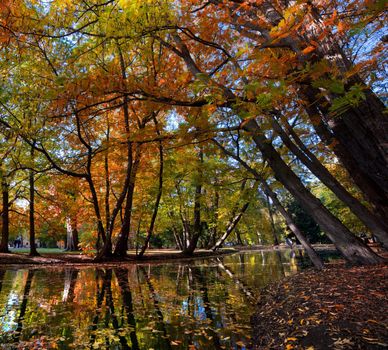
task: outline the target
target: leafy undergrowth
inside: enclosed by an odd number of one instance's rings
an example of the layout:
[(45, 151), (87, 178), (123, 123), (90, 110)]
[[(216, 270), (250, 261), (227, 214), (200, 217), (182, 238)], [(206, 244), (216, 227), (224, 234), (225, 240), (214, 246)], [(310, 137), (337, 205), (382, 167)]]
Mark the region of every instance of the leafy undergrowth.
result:
[(388, 270), (388, 265), (381, 265), (369, 267), (355, 267), (347, 268), (341, 265), (330, 267), (321, 272), (316, 272), (312, 270), (302, 272), (278, 284), (269, 286), (263, 293), (257, 307), (257, 312), (252, 318), (254, 344), (256, 349), (386, 349), (388, 345), (388, 313), (387, 298), (388, 284), (387, 280)]

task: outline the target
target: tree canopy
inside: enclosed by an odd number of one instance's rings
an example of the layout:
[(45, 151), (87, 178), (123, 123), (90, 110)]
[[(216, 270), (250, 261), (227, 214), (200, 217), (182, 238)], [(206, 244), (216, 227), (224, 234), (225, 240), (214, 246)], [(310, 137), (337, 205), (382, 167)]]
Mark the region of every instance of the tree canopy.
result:
[[(175, 246), (190, 255), (198, 247), (217, 249), (228, 240), (240, 244), (277, 244), (289, 231), (314, 255), (302, 226), (314, 226), (314, 241), (323, 233), (351, 263), (376, 263), (381, 259), (357, 237), (362, 233), (373, 234), (384, 246), (388, 247), (388, 143), (385, 101), (384, 50), (387, 41), (383, 34), (386, 21), (385, 2), (360, 0), (328, 1), (176, 0), (39, 1), (8, 0), (0, 3), (0, 64), (2, 84), (0, 91), (0, 174), (2, 186), (2, 251), (7, 251), (9, 237), (29, 228), (32, 243), (36, 225), (38, 239), (51, 231), (53, 235), (64, 238), (67, 230), (69, 247), (90, 250), (96, 249), (96, 257), (125, 256), (129, 246), (142, 254), (157, 236), (164, 246)], [(307, 214), (312, 224), (303, 225)], [(28, 214), (31, 220), (19, 221)]]

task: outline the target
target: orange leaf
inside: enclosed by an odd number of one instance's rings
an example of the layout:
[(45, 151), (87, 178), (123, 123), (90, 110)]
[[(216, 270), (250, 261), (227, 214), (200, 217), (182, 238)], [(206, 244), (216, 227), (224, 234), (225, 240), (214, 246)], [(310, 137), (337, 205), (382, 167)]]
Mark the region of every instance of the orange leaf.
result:
[(344, 31), (345, 29), (345, 24), (343, 22), (339, 22), (337, 26), (338, 32), (340, 33)]
[(305, 48), (302, 52), (303, 54), (307, 54), (315, 50), (316, 48), (313, 46), (309, 46)]

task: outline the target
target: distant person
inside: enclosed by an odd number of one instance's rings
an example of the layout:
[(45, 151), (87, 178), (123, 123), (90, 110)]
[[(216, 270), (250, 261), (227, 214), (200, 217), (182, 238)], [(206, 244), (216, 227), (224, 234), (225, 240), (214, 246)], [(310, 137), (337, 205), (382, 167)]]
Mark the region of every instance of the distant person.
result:
[(14, 247), (16, 248), (20, 248), (21, 246), (21, 240), (19, 236), (15, 239), (14, 243)]

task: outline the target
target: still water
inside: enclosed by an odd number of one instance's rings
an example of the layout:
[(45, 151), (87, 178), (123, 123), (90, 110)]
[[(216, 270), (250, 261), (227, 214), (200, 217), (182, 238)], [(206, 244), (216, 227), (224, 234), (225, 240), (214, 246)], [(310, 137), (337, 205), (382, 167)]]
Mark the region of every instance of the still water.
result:
[(0, 343), (2, 349), (150, 349), (158, 350), (171, 349), (247, 349), (250, 343), (250, 318), (261, 289), (271, 282), (294, 273), (299, 269), (298, 258), (290, 256), (290, 251), (282, 252), (251, 252), (188, 262), (156, 264), (129, 265), (112, 268), (61, 268), (0, 270)]

